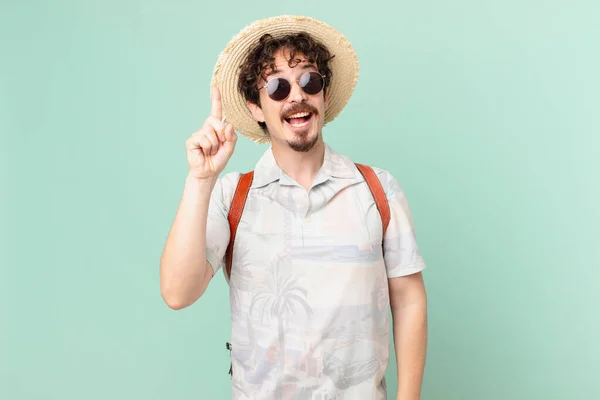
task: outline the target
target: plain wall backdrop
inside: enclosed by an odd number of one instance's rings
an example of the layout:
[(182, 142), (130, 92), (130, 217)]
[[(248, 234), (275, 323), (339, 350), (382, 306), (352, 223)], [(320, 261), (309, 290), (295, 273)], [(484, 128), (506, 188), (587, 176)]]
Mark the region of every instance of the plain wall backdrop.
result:
[[(217, 55), (236, 32), (256, 19), (286, 13), (312, 16), (339, 28), (356, 47), (362, 71), (354, 97), (338, 119), (324, 129), (325, 140), (335, 149), (361, 162), (387, 169), (399, 180), (409, 199), (427, 269), (430, 337), (422, 400), (503, 400), (600, 399), (600, 344), (600, 216), (600, 4), (597, 0), (397, 1), (160, 1), (156, 0), (54, 1), (0, 0), (0, 400), (103, 400), (226, 399), (230, 397), (229, 354), (225, 347), (230, 326), (227, 287), (220, 272), (200, 302), (182, 311), (169, 310), (159, 295), (158, 262), (182, 192), (187, 167), (184, 143), (210, 113), (210, 78)], [(241, 139), (225, 172), (250, 170), (267, 147)], [(391, 359), (388, 374), (391, 398), (396, 398), (395, 358)]]

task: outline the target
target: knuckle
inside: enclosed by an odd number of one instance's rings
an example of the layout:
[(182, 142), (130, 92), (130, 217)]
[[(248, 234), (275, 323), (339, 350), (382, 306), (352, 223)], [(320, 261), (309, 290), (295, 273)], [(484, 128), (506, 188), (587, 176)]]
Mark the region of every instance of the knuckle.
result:
[(204, 129), (202, 129), (192, 134), (188, 140), (197, 140), (204, 135)]

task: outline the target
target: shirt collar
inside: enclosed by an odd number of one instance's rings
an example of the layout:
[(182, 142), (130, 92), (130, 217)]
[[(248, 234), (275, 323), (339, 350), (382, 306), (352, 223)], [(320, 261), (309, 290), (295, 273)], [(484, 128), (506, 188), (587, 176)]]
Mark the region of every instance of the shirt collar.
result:
[[(329, 145), (325, 144), (324, 161), (315, 179), (315, 185), (331, 179), (354, 179), (358, 177), (356, 168), (353, 162), (346, 156), (339, 154), (332, 149)], [(256, 165), (254, 172), (253, 182), (251, 187), (254, 188), (264, 186), (276, 181), (282, 184), (293, 184), (293, 180), (287, 176), (283, 170), (278, 166), (276, 161), (272, 152), (272, 147), (268, 147), (270, 148), (265, 152)]]

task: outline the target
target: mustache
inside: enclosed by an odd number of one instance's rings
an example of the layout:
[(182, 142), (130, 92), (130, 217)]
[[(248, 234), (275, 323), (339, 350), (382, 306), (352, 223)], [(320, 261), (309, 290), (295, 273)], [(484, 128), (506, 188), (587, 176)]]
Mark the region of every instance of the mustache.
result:
[(286, 118), (291, 115), (302, 112), (309, 112), (313, 114), (318, 114), (318, 112), (316, 108), (306, 103), (296, 103), (282, 113), (282, 118)]

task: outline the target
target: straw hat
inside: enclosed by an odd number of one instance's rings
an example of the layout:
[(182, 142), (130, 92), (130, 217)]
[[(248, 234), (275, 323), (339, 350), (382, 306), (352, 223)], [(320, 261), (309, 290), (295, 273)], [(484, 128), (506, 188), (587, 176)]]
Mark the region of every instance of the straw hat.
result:
[(328, 49), (334, 57), (329, 63), (332, 73), (332, 78), (328, 88), (328, 106), (325, 113), (325, 123), (331, 122), (342, 110), (349, 100), (354, 90), (358, 77), (359, 69), (357, 56), (349, 41), (339, 32), (329, 25), (309, 17), (283, 15), (260, 20), (246, 27), (233, 37), (218, 58), (213, 73), (211, 87), (217, 86), (221, 92), (222, 108), (222, 113), (225, 120), (233, 125), (234, 129), (250, 139), (258, 143), (270, 143), (269, 137), (252, 117), (244, 98), (237, 90), (239, 70), (249, 51), (259, 40), (262, 35), (267, 33), (275, 37), (300, 32), (306, 32)]

